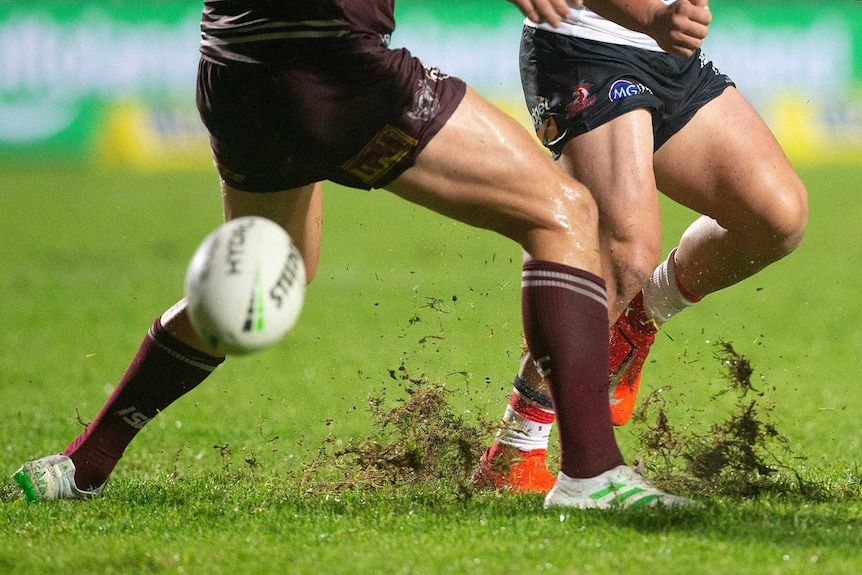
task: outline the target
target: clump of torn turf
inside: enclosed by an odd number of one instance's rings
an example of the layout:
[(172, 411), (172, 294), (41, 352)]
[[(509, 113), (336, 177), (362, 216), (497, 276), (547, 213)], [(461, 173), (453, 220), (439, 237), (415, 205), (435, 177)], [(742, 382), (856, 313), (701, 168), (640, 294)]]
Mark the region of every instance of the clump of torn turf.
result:
[[(641, 460), (637, 465), (656, 483), (674, 493), (697, 496), (750, 497), (762, 494), (801, 496), (809, 500), (820, 501), (859, 497), (862, 482), (855, 471), (847, 482), (806, 480), (791, 464), (801, 459), (792, 453), (787, 439), (781, 435), (770, 418), (773, 406), (760, 403), (765, 395), (752, 385), (753, 369), (748, 359), (727, 342), (717, 343), (715, 355), (722, 375), (722, 389), (712, 399), (734, 393), (735, 401), (724, 419), (699, 432), (689, 427), (679, 428), (668, 415), (667, 402), (673, 399), (667, 388), (656, 390), (643, 399), (633, 419), (635, 433), (641, 444)], [(499, 426), (481, 420), (470, 414), (458, 415), (449, 404), (450, 391), (440, 384), (410, 376), (403, 364), (389, 375), (404, 386), (407, 397), (386, 410), (380, 397), (369, 398), (370, 412), (375, 421), (375, 433), (363, 440), (335, 448), (335, 441), (323, 444), (317, 457), (305, 466), (300, 486), (330, 493), (374, 488), (415, 487), (442, 489), (467, 499), (473, 492), (470, 479), (483, 449)], [(549, 460), (553, 462), (558, 450), (553, 442)]]
[(335, 469), (335, 478), (326, 481), (332, 489), (349, 489), (435, 482), (463, 493), (470, 493), (469, 479), (490, 436), (490, 426), (480, 421), (469, 421), (453, 411), (447, 400), (449, 392), (443, 385), (429, 382), (424, 378), (411, 378), (402, 364), (398, 370), (391, 371), (390, 375), (404, 384), (407, 397), (389, 409), (384, 409), (382, 398), (369, 398), (370, 410), (378, 431), (358, 443), (352, 443), (331, 453), (323, 452), (305, 471), (303, 483), (320, 481), (322, 476), (332, 477)]
[[(793, 456), (787, 439), (780, 434), (769, 418), (770, 407), (763, 407), (759, 401), (762, 396), (751, 383), (753, 370), (748, 359), (736, 351), (729, 342), (719, 341), (715, 356), (719, 361), (727, 388), (718, 395), (733, 392), (737, 395), (734, 410), (722, 421), (712, 425), (707, 433), (699, 434), (693, 431), (675, 429), (671, 424), (666, 411), (665, 399), (655, 392), (646, 398), (635, 417), (647, 425), (638, 435), (645, 453), (644, 464), (649, 467), (653, 477), (669, 488), (695, 494), (749, 497), (766, 492), (778, 493), (799, 492), (811, 496), (811, 488), (787, 462)], [(651, 412), (655, 412), (654, 422), (648, 422)]]

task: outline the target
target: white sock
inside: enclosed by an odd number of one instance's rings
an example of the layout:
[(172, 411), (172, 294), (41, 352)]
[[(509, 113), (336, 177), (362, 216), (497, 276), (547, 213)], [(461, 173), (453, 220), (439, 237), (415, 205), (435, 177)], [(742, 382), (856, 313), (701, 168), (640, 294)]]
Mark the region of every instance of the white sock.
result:
[(681, 293), (676, 279), (674, 258), (677, 248), (673, 248), (665, 261), (656, 268), (651, 277), (643, 289), (643, 300), (644, 310), (649, 318), (655, 321), (657, 325), (661, 325), (675, 315), (698, 302), (688, 299)]
[(521, 397), (517, 390), (514, 390), (503, 417), (503, 426), (499, 431), (496, 438), (498, 443), (516, 448), (521, 451), (531, 451), (537, 449), (547, 449), (554, 419), (554, 411), (529, 404)]

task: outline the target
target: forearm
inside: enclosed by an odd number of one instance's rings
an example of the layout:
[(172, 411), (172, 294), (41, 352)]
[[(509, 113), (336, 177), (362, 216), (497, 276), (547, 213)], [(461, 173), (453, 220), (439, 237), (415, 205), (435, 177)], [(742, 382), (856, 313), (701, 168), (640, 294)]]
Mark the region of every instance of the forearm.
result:
[(690, 58), (701, 45), (708, 32), (708, 27), (712, 18), (708, 6), (708, 0), (679, 0), (667, 5), (660, 0), (585, 0), (585, 5), (601, 16), (634, 31), (644, 33), (654, 38), (661, 48), (671, 53)]

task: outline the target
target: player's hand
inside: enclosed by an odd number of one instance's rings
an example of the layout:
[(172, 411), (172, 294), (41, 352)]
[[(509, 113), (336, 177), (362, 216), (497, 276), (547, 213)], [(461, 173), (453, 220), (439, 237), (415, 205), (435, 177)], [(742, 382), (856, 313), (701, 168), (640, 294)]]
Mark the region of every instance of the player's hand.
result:
[(511, 3), (517, 6), (524, 15), (531, 20), (538, 23), (547, 23), (554, 27), (559, 26), (564, 18), (568, 16), (570, 7), (578, 7), (583, 5), (583, 0), (507, 0)]
[(655, 13), (652, 23), (647, 29), (647, 33), (656, 40), (660, 47), (670, 53), (690, 58), (701, 45), (708, 32), (708, 27), (712, 19), (707, 0), (679, 0), (660, 9)]

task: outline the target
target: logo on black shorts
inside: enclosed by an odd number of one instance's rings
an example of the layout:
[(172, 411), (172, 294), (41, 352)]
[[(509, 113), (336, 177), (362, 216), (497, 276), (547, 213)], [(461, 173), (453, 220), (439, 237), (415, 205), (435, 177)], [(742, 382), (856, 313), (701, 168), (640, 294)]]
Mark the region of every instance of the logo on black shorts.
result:
[(566, 118), (572, 118), (584, 109), (594, 103), (596, 99), (595, 96), (590, 94), (591, 85), (586, 83), (581, 83), (573, 89), (573, 99), (566, 107)]
[(625, 79), (617, 79), (611, 86), (608, 93), (609, 101), (616, 101), (629, 97), (645, 93), (653, 93), (650, 89), (642, 84)]

